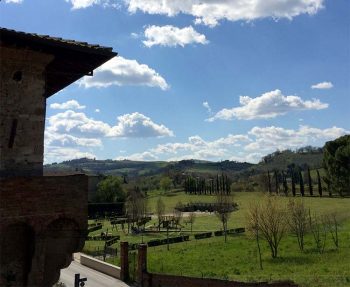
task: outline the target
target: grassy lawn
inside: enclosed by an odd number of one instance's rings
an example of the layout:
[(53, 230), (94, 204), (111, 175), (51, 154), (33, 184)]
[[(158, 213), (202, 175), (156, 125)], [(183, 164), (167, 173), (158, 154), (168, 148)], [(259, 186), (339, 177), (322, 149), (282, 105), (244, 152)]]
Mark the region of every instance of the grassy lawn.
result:
[[(278, 258), (272, 260), (267, 246), (264, 242), (262, 248), (263, 270), (259, 269), (257, 248), (254, 240), (250, 239), (249, 234), (230, 236), (226, 245), (223, 237), (215, 237), (207, 239), (196, 240), (191, 236), (191, 241), (170, 245), (170, 251), (166, 251), (166, 246), (161, 246), (149, 248), (148, 265), (150, 272), (156, 272), (201, 277), (207, 277), (245, 281), (269, 281), (287, 279), (292, 280), (303, 286), (335, 286), (350, 286), (350, 198), (316, 198), (304, 197), (304, 204), (319, 215), (336, 211), (344, 220), (341, 226), (340, 235), (340, 248), (336, 250), (329, 234), (328, 236), (325, 251), (322, 255), (315, 251), (313, 237), (309, 233), (306, 238), (305, 252), (301, 253), (298, 248), (296, 238), (291, 235), (287, 236), (282, 240)], [(169, 193), (154, 192), (149, 194), (148, 204), (150, 211), (154, 212), (157, 199), (161, 196), (166, 206), (166, 213), (171, 213), (177, 202), (187, 203), (192, 202), (215, 202), (215, 196), (188, 195), (183, 192)], [(234, 194), (234, 200), (239, 204), (239, 210), (232, 213), (228, 224), (228, 228), (245, 227), (245, 215), (250, 203), (261, 198), (262, 194), (257, 192)], [(203, 213), (196, 217), (193, 227), (194, 232), (221, 230), (221, 225), (215, 214)], [(153, 239), (165, 238), (167, 233), (148, 233), (144, 235), (128, 235), (121, 231), (119, 226), (119, 230), (113, 230), (113, 234), (121, 236), (121, 240), (135, 243), (146, 242)], [(85, 249), (103, 248), (104, 241), (86, 241)], [(110, 233), (113, 227), (105, 220), (103, 230), (108, 229)], [(190, 231), (190, 224), (183, 224), (182, 232)], [(172, 232), (170, 236), (177, 236), (180, 232)], [(280, 200), (287, 202), (288, 198), (282, 196)], [(119, 259), (115, 258), (112, 263), (119, 264)], [(157, 219), (153, 219), (148, 225), (153, 225)], [(119, 247), (117, 242), (113, 247)], [(101, 230), (94, 233), (99, 234)]]

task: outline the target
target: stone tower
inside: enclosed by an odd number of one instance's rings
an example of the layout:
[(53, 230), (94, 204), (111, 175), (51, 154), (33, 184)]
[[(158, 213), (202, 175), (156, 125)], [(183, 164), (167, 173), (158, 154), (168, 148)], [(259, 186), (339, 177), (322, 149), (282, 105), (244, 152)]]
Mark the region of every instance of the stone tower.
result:
[(73, 252), (81, 250), (85, 239), (87, 224), (87, 177), (83, 174), (62, 177), (43, 176), (43, 162), (45, 115), (47, 98), (85, 75), (92, 75), (93, 70), (116, 55), (111, 48), (52, 37), (26, 33), (0, 28), (0, 72), (1, 76), (0, 87), (0, 286), (25, 286), (46, 287), (51, 286), (59, 279), (60, 269), (70, 265)]

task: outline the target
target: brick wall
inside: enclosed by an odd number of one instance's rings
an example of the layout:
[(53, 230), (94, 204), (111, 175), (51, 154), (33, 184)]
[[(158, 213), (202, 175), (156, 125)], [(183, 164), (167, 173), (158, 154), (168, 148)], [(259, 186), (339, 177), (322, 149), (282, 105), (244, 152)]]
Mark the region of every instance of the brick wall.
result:
[(37, 176), (42, 175), (43, 153), (45, 119), (46, 99), (43, 95), (45, 90), (45, 66), (53, 60), (53, 56), (25, 49), (18, 49), (2, 46), (0, 50), (1, 55), (0, 84), (0, 176), (11, 176), (15, 175), (20, 176)]
[(74, 175), (63, 177), (23, 177), (0, 179), (0, 232), (1, 236), (0, 241), (0, 287), (6, 284), (6, 276), (12, 272), (16, 273), (17, 278), (23, 286), (50, 286), (58, 280), (60, 269), (64, 268), (70, 264), (73, 253), (81, 250), (85, 240), (87, 225), (87, 175)]

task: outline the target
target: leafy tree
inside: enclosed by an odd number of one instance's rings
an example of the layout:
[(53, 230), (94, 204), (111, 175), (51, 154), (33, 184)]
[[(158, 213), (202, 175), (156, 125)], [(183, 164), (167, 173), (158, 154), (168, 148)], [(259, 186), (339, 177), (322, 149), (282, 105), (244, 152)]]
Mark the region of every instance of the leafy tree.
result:
[(166, 177), (163, 177), (160, 181), (160, 186), (163, 191), (169, 191), (171, 187), (172, 183), (172, 180), (168, 177), (164, 176)]
[(126, 195), (122, 187), (121, 181), (119, 177), (115, 176), (108, 176), (97, 185), (96, 200), (98, 202), (107, 202), (111, 203), (116, 202), (124, 202), (126, 198)]
[(127, 217), (131, 220), (132, 224), (133, 227), (135, 222), (138, 226), (143, 224), (138, 224), (146, 217), (147, 211), (147, 203), (146, 198), (143, 192), (136, 186), (135, 188), (128, 192), (128, 193), (125, 206), (126, 207), (126, 211)]
[(333, 141), (330, 141), (325, 144), (324, 149), (323, 165), (325, 169), (326, 173), (326, 178), (329, 180), (330, 188), (339, 193), (339, 196), (350, 195), (350, 135), (345, 135)]

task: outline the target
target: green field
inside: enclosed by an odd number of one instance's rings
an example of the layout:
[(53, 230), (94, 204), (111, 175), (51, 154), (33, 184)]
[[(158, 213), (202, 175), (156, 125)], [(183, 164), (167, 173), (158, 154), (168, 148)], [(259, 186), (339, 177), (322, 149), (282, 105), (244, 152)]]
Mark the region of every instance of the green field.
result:
[[(218, 278), (245, 281), (269, 281), (285, 279), (293, 280), (302, 286), (350, 286), (350, 198), (332, 198), (304, 197), (304, 204), (319, 215), (335, 212), (343, 219), (339, 233), (340, 237), (340, 248), (336, 249), (329, 235), (326, 242), (325, 252), (321, 255), (315, 250), (313, 238), (309, 233), (306, 237), (305, 252), (301, 253), (298, 248), (296, 238), (291, 235), (286, 236), (282, 241), (278, 259), (272, 259), (267, 245), (263, 243), (262, 250), (263, 270), (259, 269), (257, 248), (254, 240), (248, 234), (229, 236), (226, 245), (223, 237), (215, 237), (207, 239), (196, 240), (191, 236), (190, 241), (170, 245), (170, 251), (167, 251), (166, 246), (161, 246), (149, 248), (149, 257), (148, 267), (150, 271), (171, 274), (180, 274), (189, 276)], [(183, 192), (170, 192), (166, 193), (154, 192), (149, 194), (148, 204), (150, 211), (154, 211), (157, 199), (161, 196), (166, 206), (166, 213), (171, 214), (174, 207), (179, 200), (183, 203), (194, 202), (212, 202), (216, 199), (212, 196), (187, 195)], [(229, 228), (245, 226), (245, 220), (246, 212), (250, 202), (261, 199), (262, 194), (257, 192), (248, 193), (243, 192), (234, 194), (234, 200), (239, 204), (239, 210), (232, 213), (229, 222)], [(194, 232), (221, 230), (221, 225), (215, 214), (203, 213), (196, 217), (193, 227)], [(165, 233), (153, 233), (145, 235), (128, 235), (123, 232), (114, 230), (113, 233), (121, 236), (121, 240), (125, 240), (133, 243), (151, 240), (157, 238), (165, 238)], [(103, 241), (97, 243), (88, 241), (85, 248), (90, 249), (96, 248), (96, 244), (103, 248)], [(190, 226), (184, 223), (181, 232), (189, 234)], [(112, 227), (105, 222), (104, 229), (108, 228), (110, 232)], [(120, 263), (118, 258), (111, 260), (116, 264)], [(287, 202), (289, 198), (281, 197), (281, 201)], [(152, 226), (156, 219), (154, 219), (146, 225)], [(177, 231), (171, 233), (171, 236), (181, 234)]]

